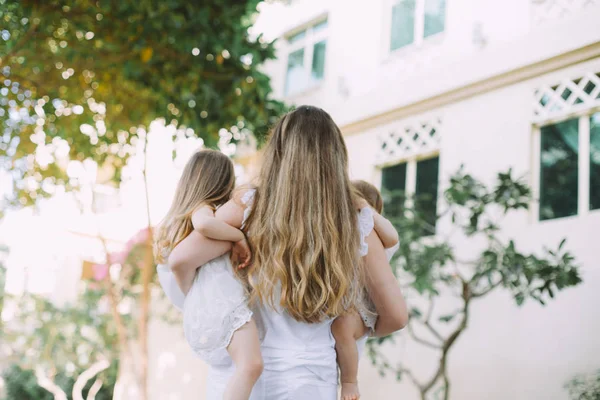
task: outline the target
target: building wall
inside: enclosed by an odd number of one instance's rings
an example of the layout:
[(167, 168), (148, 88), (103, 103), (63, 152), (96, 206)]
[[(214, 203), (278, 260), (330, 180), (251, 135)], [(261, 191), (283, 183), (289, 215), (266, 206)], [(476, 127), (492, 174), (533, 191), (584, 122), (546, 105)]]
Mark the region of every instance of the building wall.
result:
[[(345, 132), (356, 132), (352, 124), (400, 109), (512, 71), (584, 48), (600, 41), (600, 30), (596, 26), (600, 16), (600, 1), (574, 1), (560, 13), (552, 11), (550, 4), (567, 3), (547, 0), (543, 9), (551, 11), (539, 12), (533, 1), (515, 0), (499, 2), (491, 0), (448, 0), (446, 26), (444, 33), (423, 42), (423, 46), (411, 46), (389, 53), (390, 1), (298, 0), (287, 7), (281, 6), (266, 8), (255, 29), (264, 32), (266, 37), (277, 38), (278, 59), (267, 64), (264, 68), (271, 78), (275, 96), (295, 104), (313, 104), (327, 109)], [(316, 87), (292, 96), (285, 96), (284, 92), (288, 50), (285, 35), (306, 26), (326, 14), (329, 20), (327, 50), (324, 80)], [(484, 43), (478, 40), (480, 36), (484, 38)]]
[[(566, 393), (562, 388), (565, 382), (576, 373), (592, 371), (600, 367), (600, 343), (595, 333), (600, 327), (600, 313), (594, 305), (600, 303), (600, 296), (595, 288), (600, 284), (599, 251), (595, 245), (594, 230), (600, 222), (600, 211), (593, 211), (587, 215), (540, 222), (532, 212), (524, 211), (508, 217), (502, 225), (502, 236), (514, 239), (520, 250), (538, 252), (545, 246), (556, 247), (563, 238), (567, 238), (567, 245), (582, 266), (583, 285), (561, 293), (545, 307), (530, 302), (518, 308), (509, 295), (501, 290), (475, 303), (468, 329), (450, 355), (450, 374), (453, 399), (567, 399)], [(532, 89), (545, 83), (552, 84), (566, 77), (578, 76), (587, 71), (600, 71), (599, 59), (477, 96), (403, 120), (370, 129), (363, 133), (347, 137), (353, 178), (377, 180), (378, 135), (389, 131), (390, 127), (440, 117), (442, 121), (440, 156), (440, 185), (463, 164), (467, 171), (489, 184), (493, 183), (496, 173), (512, 168), (516, 176), (530, 177), (533, 164), (532, 131)], [(417, 398), (409, 385), (400, 385), (391, 377), (382, 379), (365, 358), (361, 365), (360, 379), (364, 399), (384, 398), (396, 390), (408, 399)], [(385, 351), (414, 368), (425, 381), (437, 360), (428, 350), (401, 337), (399, 343)], [(476, 245), (470, 239), (455, 237), (453, 241), (459, 252), (467, 257), (474, 252)], [(452, 299), (442, 298), (440, 314), (453, 309)], [(450, 221), (443, 221), (437, 228), (441, 235), (451, 231)]]
[[(330, 112), (345, 134), (350, 156), (351, 177), (380, 183), (380, 167), (405, 160), (404, 155), (381, 157), (382, 140), (392, 131), (422, 123), (439, 123), (440, 140), (427, 149), (412, 155), (440, 153), (440, 190), (460, 165), (487, 184), (492, 184), (497, 173), (512, 168), (516, 176), (522, 176), (536, 189), (537, 159), (535, 91), (592, 73), (600, 73), (600, 2), (457, 0), (448, 0), (447, 23), (445, 33), (417, 47), (402, 49), (389, 55), (389, 5), (388, 1), (296, 0), (289, 6), (276, 6), (263, 12), (257, 27), (272, 37), (278, 37), (278, 59), (265, 66), (278, 97), (292, 103), (317, 105)], [(474, 304), (468, 329), (450, 354), (451, 399), (568, 399), (562, 385), (575, 374), (593, 371), (600, 367), (600, 343), (595, 333), (600, 327), (600, 313), (595, 306), (600, 300), (596, 287), (600, 284), (599, 255), (592, 229), (600, 224), (600, 211), (539, 223), (535, 207), (531, 210), (512, 214), (502, 222), (502, 236), (513, 239), (523, 251), (540, 252), (543, 246), (554, 247), (564, 238), (582, 267), (584, 284), (561, 293), (545, 307), (529, 302), (518, 308), (508, 293), (499, 290)], [(284, 88), (288, 49), (284, 37), (326, 14), (329, 20), (325, 77), (319, 86), (294, 96), (285, 96)], [(361, 362), (359, 382), (364, 399), (397, 398), (416, 399), (418, 394), (409, 384), (396, 382), (394, 377), (381, 378), (365, 356)], [(409, 341), (404, 334), (394, 344), (384, 349), (391, 358), (411, 366), (422, 380), (429, 378), (437, 359), (435, 354)], [(477, 244), (466, 238), (452, 237), (453, 244), (464, 257), (474, 254)], [(443, 297), (438, 303), (440, 315), (453, 309), (452, 299)], [(437, 231), (442, 234), (450, 231), (450, 221), (441, 221)], [(594, 100), (585, 106), (589, 110), (600, 111), (600, 104)], [(567, 105), (559, 118), (579, 111)]]

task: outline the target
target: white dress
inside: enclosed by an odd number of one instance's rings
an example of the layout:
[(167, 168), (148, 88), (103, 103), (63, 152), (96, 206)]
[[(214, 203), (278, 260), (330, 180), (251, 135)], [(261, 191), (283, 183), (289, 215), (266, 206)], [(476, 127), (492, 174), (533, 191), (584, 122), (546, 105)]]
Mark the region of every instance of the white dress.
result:
[[(336, 400), (338, 392), (338, 372), (336, 360), (335, 341), (331, 333), (332, 319), (317, 323), (310, 324), (296, 321), (284, 310), (262, 306), (254, 310), (254, 317), (262, 337), (261, 352), (264, 363), (264, 370), (253, 390), (250, 400)], [(215, 355), (216, 362), (211, 362), (207, 384), (206, 400), (222, 400), (224, 391), (233, 371), (234, 366), (225, 349), (221, 350), (220, 356)], [(373, 214), (369, 208), (360, 211), (358, 222), (361, 238), (360, 255), (367, 255), (368, 247), (365, 240), (373, 228)], [(171, 272), (163, 267), (159, 269), (159, 278), (164, 289), (174, 291), (166, 295), (172, 300), (181, 302), (181, 295), (177, 293), (178, 287), (172, 283), (174, 279)], [(248, 216), (255, 191), (250, 190), (241, 199), (247, 206), (243, 220)], [(188, 308), (191, 303), (186, 300)]]
[(184, 334), (188, 343), (196, 355), (210, 365), (228, 364), (230, 360), (226, 350), (232, 338), (234, 332), (249, 321), (252, 317), (252, 311), (248, 308), (245, 294), (242, 284), (235, 278), (228, 253), (205, 264), (198, 269), (192, 285), (187, 295), (183, 295), (167, 266), (160, 264), (157, 268), (159, 280), (167, 295), (179, 309), (183, 310), (183, 320)]
[[(335, 341), (331, 333), (331, 320), (310, 324), (296, 321), (284, 310), (263, 306), (255, 310), (255, 319), (260, 330), (265, 333), (261, 345), (261, 351), (264, 362), (264, 370), (253, 390), (250, 400), (336, 400), (338, 391), (338, 374), (335, 349)], [(229, 365), (212, 365), (209, 373), (207, 393), (207, 400), (221, 400), (228, 380), (233, 370), (233, 366), (230, 361)], [(361, 236), (360, 255), (365, 256), (368, 250), (365, 240), (373, 228), (373, 216), (371, 210), (360, 212), (359, 219), (359, 228)], [(242, 200), (247, 205), (245, 218), (248, 214), (253, 200), (254, 191), (248, 191)]]

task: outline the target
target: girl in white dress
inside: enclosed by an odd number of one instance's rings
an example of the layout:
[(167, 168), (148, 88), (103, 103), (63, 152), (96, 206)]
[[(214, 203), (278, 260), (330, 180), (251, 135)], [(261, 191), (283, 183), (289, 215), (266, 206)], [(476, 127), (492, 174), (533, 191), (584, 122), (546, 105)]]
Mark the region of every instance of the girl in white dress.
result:
[[(359, 356), (359, 349), (365, 342), (359, 339), (365, 338), (374, 330), (377, 319), (377, 312), (369, 296), (365, 296), (363, 304), (359, 304), (356, 312), (347, 314), (336, 318), (332, 325), (332, 332), (336, 342), (336, 349), (338, 364), (340, 369), (341, 395), (341, 400), (358, 400), (360, 397), (357, 380)], [(364, 214), (367, 206), (376, 212), (369, 213), (373, 215), (374, 229), (386, 250), (389, 261), (399, 246), (398, 234), (392, 223), (381, 215), (383, 208), (383, 201), (379, 189), (365, 181), (352, 181), (353, 186), (361, 200), (359, 205), (360, 215)]]
[[(251, 400), (335, 400), (337, 396), (338, 376), (334, 338), (331, 332), (331, 324), (336, 317), (343, 315), (360, 303), (365, 285), (378, 314), (373, 334), (377, 336), (387, 335), (403, 327), (407, 323), (408, 314), (401, 291), (387, 261), (382, 243), (373, 230), (373, 213), (368, 207), (357, 216), (355, 198), (348, 176), (347, 150), (341, 132), (327, 113), (315, 107), (303, 106), (285, 115), (275, 126), (264, 151), (257, 190), (238, 191), (231, 200), (217, 210), (216, 217), (246, 232), (252, 251), (253, 258), (251, 266), (245, 270), (254, 317), (264, 337), (260, 345), (265, 369), (252, 391)], [(227, 387), (227, 382), (234, 370), (230, 362), (211, 366), (208, 382), (207, 400), (220, 400)], [(185, 249), (200, 246), (199, 238), (191, 235), (173, 249), (169, 263), (174, 272), (198, 262), (186, 256)]]
[[(257, 327), (247, 303), (245, 289), (234, 275), (228, 253), (189, 270), (185, 274), (178, 274), (180, 287), (185, 297), (183, 304), (183, 316), (185, 337), (195, 353), (209, 364), (218, 364), (226, 353), (233, 361), (235, 369), (223, 398), (227, 400), (247, 400), (255, 383), (262, 371), (262, 361)], [(188, 236), (200, 234), (211, 239), (232, 243), (237, 254), (250, 257), (244, 234), (240, 230), (214, 218), (214, 211), (230, 198), (235, 182), (233, 165), (227, 156), (217, 151), (203, 150), (193, 155), (185, 167), (177, 188), (172, 206), (157, 231), (155, 247), (156, 256), (161, 263), (168, 262), (170, 251)], [(205, 252), (209, 247), (207, 243), (196, 247), (195, 252)]]

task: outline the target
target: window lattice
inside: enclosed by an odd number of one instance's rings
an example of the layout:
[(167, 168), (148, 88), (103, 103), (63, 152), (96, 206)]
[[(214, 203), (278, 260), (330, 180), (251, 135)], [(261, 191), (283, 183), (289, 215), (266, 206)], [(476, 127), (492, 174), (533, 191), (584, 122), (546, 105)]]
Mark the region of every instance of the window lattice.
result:
[(534, 114), (534, 121), (538, 122), (570, 114), (579, 110), (586, 109), (600, 105), (600, 73), (592, 73), (590, 72), (579, 78), (572, 80), (568, 79), (555, 86), (544, 86), (539, 88), (535, 91)]
[(380, 146), (377, 157), (378, 163), (382, 163), (394, 161), (438, 150), (440, 145), (441, 121), (439, 118), (425, 122), (396, 126), (390, 126), (386, 132), (379, 135)]
[(549, 21), (563, 18), (588, 6), (600, 4), (600, 0), (531, 0), (532, 8), (532, 13), (533, 23), (537, 25)]

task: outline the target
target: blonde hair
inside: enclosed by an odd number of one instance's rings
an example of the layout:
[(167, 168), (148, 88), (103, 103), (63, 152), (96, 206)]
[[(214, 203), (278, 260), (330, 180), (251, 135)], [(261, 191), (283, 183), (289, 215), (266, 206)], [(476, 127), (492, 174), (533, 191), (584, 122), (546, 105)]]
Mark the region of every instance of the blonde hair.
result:
[(356, 190), (358, 195), (359, 196), (366, 200), (368, 204), (380, 214), (382, 213), (383, 209), (383, 200), (380, 191), (373, 185), (363, 180), (356, 180), (351, 182)]
[(348, 159), (347, 150), (340, 130), (328, 114), (319, 108), (303, 106), (282, 117), (272, 130), (270, 140), (266, 147), (252, 210), (245, 226), (253, 252), (253, 267), (247, 271), (252, 300), (274, 307), (276, 302), (296, 320), (311, 323), (338, 316), (346, 312), (360, 296), (359, 290), (362, 271), (356, 213), (353, 200), (353, 192), (348, 175)]
[(229, 200), (235, 184), (235, 177), (233, 164), (229, 158), (221, 152), (213, 150), (202, 150), (195, 153), (186, 164), (178, 184), (172, 204), (167, 214), (159, 226), (155, 238), (154, 252), (158, 262), (165, 262), (169, 252), (180, 242), (193, 231), (191, 216), (197, 209), (205, 205), (215, 208)]

